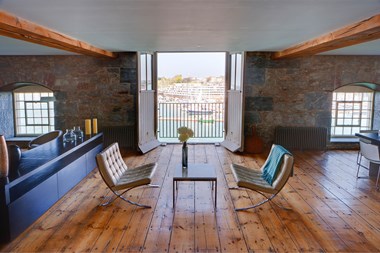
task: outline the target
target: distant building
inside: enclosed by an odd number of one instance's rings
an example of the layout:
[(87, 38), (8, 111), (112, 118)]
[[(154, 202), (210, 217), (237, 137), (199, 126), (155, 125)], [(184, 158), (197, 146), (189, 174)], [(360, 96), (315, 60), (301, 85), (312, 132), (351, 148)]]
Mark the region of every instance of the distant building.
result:
[(209, 77), (207, 78), (198, 79), (194, 78), (185, 78), (184, 80), (188, 81), (192, 80), (192, 82), (180, 83), (175, 83), (172, 85), (166, 86), (158, 89), (158, 102), (164, 103), (171, 102), (196, 103), (217, 103), (224, 102), (225, 84), (224, 77)]

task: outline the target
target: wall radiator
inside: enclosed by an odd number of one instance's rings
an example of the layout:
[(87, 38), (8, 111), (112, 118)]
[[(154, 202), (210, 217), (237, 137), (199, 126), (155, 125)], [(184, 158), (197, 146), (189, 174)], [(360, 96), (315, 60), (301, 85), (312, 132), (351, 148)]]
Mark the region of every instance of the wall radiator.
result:
[(323, 127), (276, 127), (275, 131), (274, 142), (276, 144), (282, 145), (284, 147), (291, 150), (325, 150), (327, 143), (327, 128)]
[(101, 129), (103, 133), (104, 141), (104, 147), (106, 147), (115, 142), (118, 142), (120, 147), (136, 149), (136, 141), (135, 126), (107, 126), (109, 127), (104, 127)]

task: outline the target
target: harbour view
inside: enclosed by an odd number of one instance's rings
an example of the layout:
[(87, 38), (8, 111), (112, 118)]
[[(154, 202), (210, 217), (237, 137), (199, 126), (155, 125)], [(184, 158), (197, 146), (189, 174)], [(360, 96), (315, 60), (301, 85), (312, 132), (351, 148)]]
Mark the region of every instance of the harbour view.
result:
[(224, 76), (210, 77), (203, 78), (191, 77), (182, 78), (181, 74), (170, 78), (158, 78), (158, 137), (160, 141), (167, 142), (178, 142), (178, 138), (177, 129), (181, 126), (187, 126), (194, 130), (194, 137), (188, 142), (221, 142), (224, 137), (224, 104), (225, 80)]

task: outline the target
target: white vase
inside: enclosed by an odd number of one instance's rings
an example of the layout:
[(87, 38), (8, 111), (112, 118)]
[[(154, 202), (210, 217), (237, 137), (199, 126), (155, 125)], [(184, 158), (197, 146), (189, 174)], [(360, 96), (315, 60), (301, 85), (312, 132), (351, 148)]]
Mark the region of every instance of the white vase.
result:
[(9, 173), (9, 169), (8, 152), (7, 145), (5, 139), (6, 138), (2, 135), (0, 135), (0, 177), (7, 177)]

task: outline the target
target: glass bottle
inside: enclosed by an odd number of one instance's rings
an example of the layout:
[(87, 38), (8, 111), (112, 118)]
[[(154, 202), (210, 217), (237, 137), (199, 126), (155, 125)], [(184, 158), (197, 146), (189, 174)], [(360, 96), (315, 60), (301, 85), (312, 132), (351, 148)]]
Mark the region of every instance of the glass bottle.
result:
[(83, 132), (80, 128), (80, 126), (74, 126), (73, 131), (76, 136), (76, 139), (79, 141), (83, 141)]
[(72, 129), (68, 130), (70, 129), (66, 129), (66, 131), (64, 135), (63, 136), (63, 142), (66, 143), (75, 143), (76, 139), (76, 135), (74, 133)]

